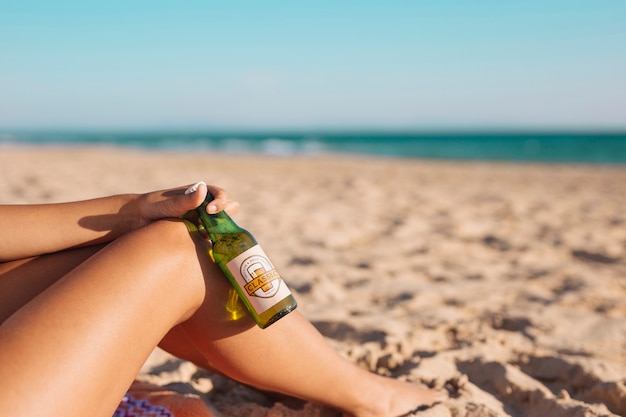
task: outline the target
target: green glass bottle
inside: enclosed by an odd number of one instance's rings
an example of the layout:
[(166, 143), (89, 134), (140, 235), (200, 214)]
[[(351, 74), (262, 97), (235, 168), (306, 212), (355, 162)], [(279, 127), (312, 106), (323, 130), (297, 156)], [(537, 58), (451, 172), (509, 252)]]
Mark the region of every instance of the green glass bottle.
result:
[(285, 283), (251, 233), (237, 225), (225, 211), (214, 214), (207, 214), (206, 207), (213, 198), (208, 192), (205, 200), (196, 210), (207, 234), (212, 241), (211, 258), (220, 268), (229, 280), (259, 327), (265, 328), (286, 315), (297, 307), (296, 301)]

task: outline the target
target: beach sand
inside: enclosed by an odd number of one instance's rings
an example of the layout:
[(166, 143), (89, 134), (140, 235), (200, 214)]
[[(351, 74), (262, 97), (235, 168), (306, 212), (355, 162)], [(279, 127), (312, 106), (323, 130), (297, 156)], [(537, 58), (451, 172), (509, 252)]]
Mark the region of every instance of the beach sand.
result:
[[(449, 400), (420, 415), (467, 417), (508, 416), (626, 416), (626, 167), (453, 162), (345, 157), (282, 157), (150, 152), (142, 150), (105, 148), (1, 147), (0, 152), (0, 203), (44, 203), (90, 198), (114, 193), (141, 192), (204, 181), (225, 187), (243, 206), (234, 220), (254, 233), (299, 299), (299, 308), (341, 353), (360, 366), (387, 376), (448, 388)], [(201, 397), (219, 417), (337, 416), (337, 412), (312, 404), (259, 392), (156, 350), (143, 368), (139, 379)]]

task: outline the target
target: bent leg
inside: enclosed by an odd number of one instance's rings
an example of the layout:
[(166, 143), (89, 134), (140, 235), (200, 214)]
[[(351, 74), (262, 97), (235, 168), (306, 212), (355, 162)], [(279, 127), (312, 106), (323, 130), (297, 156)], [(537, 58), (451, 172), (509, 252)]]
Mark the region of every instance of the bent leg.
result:
[[(324, 404), (344, 411), (346, 416), (389, 416), (400, 415), (421, 405), (434, 403), (438, 398), (439, 394), (420, 385), (405, 383), (371, 373), (357, 366), (340, 355), (317, 330), (314, 326), (296, 310), (266, 329), (259, 329), (247, 313), (240, 320), (231, 320), (232, 306), (227, 306), (231, 286), (212, 263), (204, 266), (208, 290), (203, 304), (190, 319), (173, 329), (171, 336), (177, 334), (176, 339), (168, 337), (161, 346), (178, 356), (186, 357), (200, 366), (215, 369), (234, 379), (260, 389), (277, 392)], [(185, 346), (179, 345), (184, 340)]]
[(171, 327), (190, 317), (202, 302), (206, 291), (194, 244), (185, 227), (179, 222), (160, 221), (145, 227), (116, 240), (72, 270), (6, 320), (0, 327), (0, 379), (12, 382), (0, 392), (0, 415), (23, 416), (43, 415), (54, 416), (110, 416), (148, 355)]
[[(206, 243), (198, 240), (194, 246), (185, 227), (176, 222), (159, 222), (119, 239), (98, 252), (75, 252), (48, 264), (50, 274), (40, 274), (47, 269), (45, 265), (31, 263), (37, 284), (8, 310), (14, 310), (57, 280), (55, 284), (8, 319), (0, 328), (0, 379), (12, 380), (12, 385), (0, 393), (0, 415), (88, 415), (109, 417), (148, 355), (169, 329), (174, 327), (162, 345), (171, 352), (200, 365), (217, 369), (235, 379), (263, 389), (275, 391), (334, 406), (356, 416), (395, 415), (421, 404), (431, 402), (434, 394), (419, 387), (380, 377), (360, 369), (340, 356), (313, 327), (297, 312), (292, 313), (267, 329), (261, 330), (246, 316), (233, 322), (227, 308), (231, 287), (214, 265), (206, 261)], [(6, 282), (7, 271), (0, 271), (0, 289)], [(26, 263), (17, 262), (10, 266), (26, 268)], [(58, 281), (60, 273), (67, 274)]]

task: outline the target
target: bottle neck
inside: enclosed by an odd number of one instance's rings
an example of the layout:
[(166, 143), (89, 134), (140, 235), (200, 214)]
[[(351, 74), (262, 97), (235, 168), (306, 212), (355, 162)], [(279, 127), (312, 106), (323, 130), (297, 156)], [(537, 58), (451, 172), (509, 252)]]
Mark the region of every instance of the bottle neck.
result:
[(211, 237), (212, 241), (218, 235), (238, 232), (242, 230), (225, 211), (223, 211), (213, 214), (208, 214), (206, 210), (207, 206), (213, 198), (208, 192), (205, 200), (196, 210), (207, 233)]

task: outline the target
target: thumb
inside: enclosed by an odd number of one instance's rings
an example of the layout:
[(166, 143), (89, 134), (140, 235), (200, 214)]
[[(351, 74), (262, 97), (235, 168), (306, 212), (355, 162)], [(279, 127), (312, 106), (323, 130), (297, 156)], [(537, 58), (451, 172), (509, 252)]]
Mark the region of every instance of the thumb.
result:
[(204, 200), (206, 196), (208, 191), (208, 187), (204, 181), (200, 181), (188, 187), (184, 192), (185, 196), (184, 202), (186, 210), (191, 210), (197, 208)]

